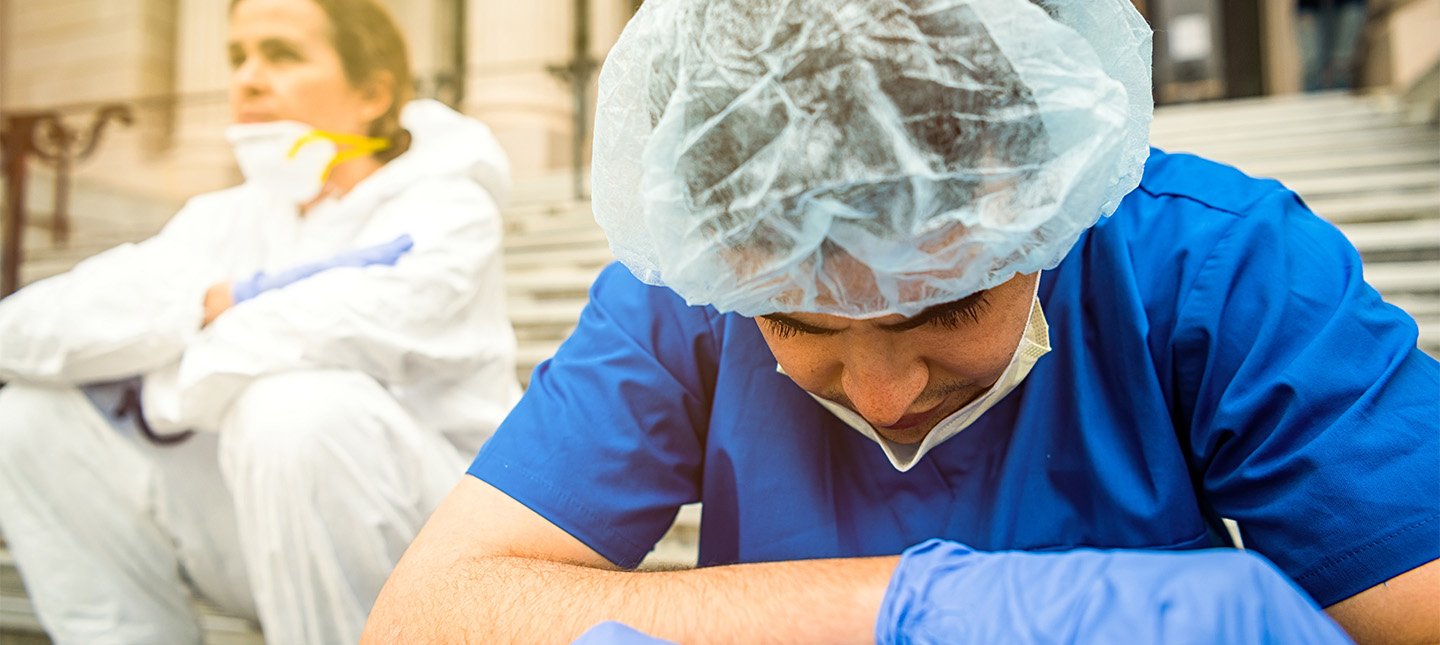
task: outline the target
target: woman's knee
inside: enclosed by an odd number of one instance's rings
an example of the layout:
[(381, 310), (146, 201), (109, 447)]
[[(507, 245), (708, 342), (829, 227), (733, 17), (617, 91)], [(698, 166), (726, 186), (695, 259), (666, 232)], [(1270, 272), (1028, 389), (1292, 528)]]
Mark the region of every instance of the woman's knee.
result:
[(359, 372), (338, 370), (288, 372), (263, 377), (252, 382), (236, 401), (221, 429), (222, 452), (232, 453), (248, 461), (260, 459), (274, 465), (308, 467), (329, 458), (348, 441), (356, 428), (366, 423), (376, 406), (397, 406), (389, 393), (370, 377)]
[(13, 382), (0, 389), (0, 461), (28, 460), (47, 450), (47, 437), (53, 437), (65, 420), (73, 416), (67, 408), (86, 403), (73, 388), (66, 386), (44, 386)]

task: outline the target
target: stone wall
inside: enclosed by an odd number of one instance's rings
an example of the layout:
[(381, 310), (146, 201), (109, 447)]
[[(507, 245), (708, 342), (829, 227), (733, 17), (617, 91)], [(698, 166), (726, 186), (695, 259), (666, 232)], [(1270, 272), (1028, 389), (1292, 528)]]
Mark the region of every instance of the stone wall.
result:
[[(0, 109), (8, 110), (117, 100), (137, 103), (137, 127), (112, 130), (96, 159), (80, 168), (81, 179), (174, 198), (231, 184), (238, 178), (221, 132), (229, 119), (225, 96), (228, 72), (224, 49), (228, 0), (0, 0)], [(563, 174), (572, 168), (576, 102), (572, 86), (554, 72), (574, 58), (574, 0), (384, 0), (409, 38), (414, 68), (422, 83), (464, 71), (464, 92), (455, 98), (465, 111), (489, 123), (511, 156), (517, 179)], [(1375, 64), (1385, 68), (1385, 78), (1399, 81), (1419, 73), (1439, 57), (1440, 0), (1391, 0), (1405, 5), (1390, 21), (1384, 47)], [(1298, 66), (1291, 22), (1292, 0), (1256, 0), (1262, 2), (1267, 46), (1265, 79), (1270, 92), (1284, 93), (1298, 88)], [(590, 57), (601, 61), (633, 10), (635, 0), (590, 0)], [(584, 122), (588, 127), (593, 113), (595, 72), (589, 76)], [(81, 122), (89, 115), (77, 108), (72, 117)], [(588, 161), (589, 149), (580, 150), (580, 161)]]
[[(0, 9), (4, 32), (0, 96), (0, 108), (8, 110), (64, 107), (68, 122), (79, 127), (87, 124), (95, 103), (169, 96), (174, 91), (174, 76), (176, 0), (8, 0)], [(88, 172), (114, 174), (153, 162), (169, 150), (174, 129), (173, 111), (152, 100), (138, 112), (146, 112), (133, 128), (111, 128), (97, 156), (83, 167)]]

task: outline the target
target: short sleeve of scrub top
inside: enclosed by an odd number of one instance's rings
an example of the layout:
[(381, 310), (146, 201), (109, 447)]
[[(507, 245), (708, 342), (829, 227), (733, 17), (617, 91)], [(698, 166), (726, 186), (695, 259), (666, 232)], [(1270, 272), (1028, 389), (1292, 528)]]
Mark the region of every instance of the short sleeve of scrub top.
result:
[[(1408, 315), (1386, 302), (1363, 279), (1361, 258), (1339, 230), (1314, 215), (1292, 192), (1277, 188), (1235, 217), (1202, 262), (1190, 289), (1178, 299), (1169, 366), (1177, 386), (1176, 425), (1187, 446), (1202, 500), (1216, 515), (1238, 521), (1245, 546), (1260, 551), (1292, 575), (1321, 605), (1333, 603), (1438, 557), (1440, 547), (1440, 367), (1416, 347), (1418, 328)], [(1177, 210), (1191, 197), (1156, 195)]]
[(713, 372), (714, 340), (707, 310), (685, 306), (671, 290), (639, 284), (622, 265), (612, 264), (597, 278), (574, 334), (562, 344), (553, 358), (537, 366), (525, 396), (478, 455), (468, 471), (542, 515), (619, 566), (635, 567), (670, 527), (680, 505), (699, 500), (699, 480), (710, 401), (706, 373)]

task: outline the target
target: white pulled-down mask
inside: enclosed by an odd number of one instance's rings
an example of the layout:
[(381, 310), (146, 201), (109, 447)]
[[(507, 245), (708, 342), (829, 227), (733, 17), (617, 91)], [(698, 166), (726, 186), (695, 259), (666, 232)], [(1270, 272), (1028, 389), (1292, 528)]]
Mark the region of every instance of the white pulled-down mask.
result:
[[(813, 398), (842, 421), (879, 445), (892, 465), (900, 472), (907, 472), (931, 450), (967, 428), (1017, 387), (1028, 375), (1038, 359), (1050, 351), (1048, 328), (1039, 300), (1035, 296), (1020, 343), (1003, 373), (993, 385), (974, 400), (941, 421), (917, 444), (899, 444), (885, 438), (859, 414), (839, 404), (810, 393)], [(784, 373), (777, 363), (777, 372)]]
[(297, 121), (274, 121), (259, 123), (235, 124), (226, 129), (226, 138), (231, 144), (239, 166), (247, 182), (255, 184), (287, 203), (303, 204), (314, 200), (320, 193), (335, 166), (348, 160), (371, 154), (389, 146), (387, 140), (318, 130)]

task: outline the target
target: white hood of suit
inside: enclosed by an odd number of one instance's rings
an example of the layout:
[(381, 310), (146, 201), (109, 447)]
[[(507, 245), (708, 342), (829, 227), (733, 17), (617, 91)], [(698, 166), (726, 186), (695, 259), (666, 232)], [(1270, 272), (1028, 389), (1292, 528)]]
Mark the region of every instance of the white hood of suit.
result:
[(511, 186), (509, 161), (490, 129), (481, 122), (463, 115), (437, 101), (422, 98), (408, 103), (401, 112), (401, 124), (412, 136), (410, 149), (387, 164), (356, 187), (356, 191), (375, 192), (374, 196), (383, 199), (408, 187), (420, 180), (446, 176), (471, 178), (487, 191), (498, 205), (504, 205)]

